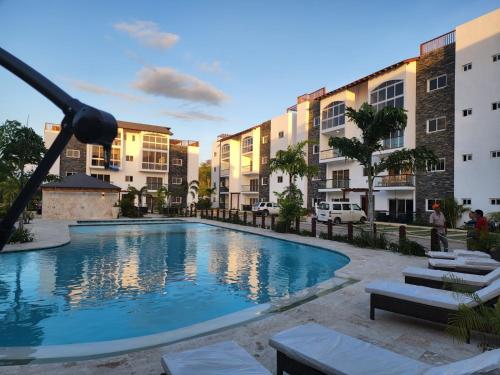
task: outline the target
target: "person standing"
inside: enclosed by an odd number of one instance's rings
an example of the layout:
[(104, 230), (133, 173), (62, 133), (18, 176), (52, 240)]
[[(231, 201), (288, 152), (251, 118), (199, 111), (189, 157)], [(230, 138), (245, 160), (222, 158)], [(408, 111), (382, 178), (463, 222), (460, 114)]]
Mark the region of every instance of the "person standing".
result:
[(487, 221), (482, 210), (478, 209), (476, 210), (475, 211), (475, 215), (476, 221), (474, 227), (477, 232), (478, 236), (478, 238), (483, 239), (487, 239), (489, 230), (489, 226)]
[(437, 231), (438, 237), (443, 246), (444, 252), (448, 252), (448, 241), (446, 236), (447, 232), (446, 222), (444, 214), (440, 211), (440, 206), (437, 202), (432, 205), (433, 212), (430, 216), (429, 222)]

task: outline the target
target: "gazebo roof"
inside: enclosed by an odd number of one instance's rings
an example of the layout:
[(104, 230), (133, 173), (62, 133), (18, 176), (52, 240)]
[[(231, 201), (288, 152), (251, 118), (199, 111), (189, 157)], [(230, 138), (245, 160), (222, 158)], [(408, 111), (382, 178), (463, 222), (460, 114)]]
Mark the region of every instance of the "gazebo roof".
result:
[(103, 190), (121, 190), (121, 188), (115, 185), (109, 183), (87, 175), (83, 173), (79, 173), (64, 177), (61, 181), (57, 181), (47, 183), (42, 185), (42, 189), (46, 188), (67, 189), (94, 190), (94, 189)]

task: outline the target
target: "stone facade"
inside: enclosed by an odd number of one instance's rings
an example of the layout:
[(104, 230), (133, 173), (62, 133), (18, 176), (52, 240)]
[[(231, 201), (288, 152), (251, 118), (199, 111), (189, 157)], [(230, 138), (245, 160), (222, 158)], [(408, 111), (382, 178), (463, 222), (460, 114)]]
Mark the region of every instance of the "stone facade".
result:
[(314, 117), (320, 117), (320, 100), (315, 100), (310, 103), (309, 111), (308, 140), (315, 143), (310, 143), (308, 146), (308, 165), (316, 165), (319, 169), (318, 175), (314, 178), (309, 179), (308, 184), (307, 195), (306, 199), (307, 209), (313, 209), (313, 199), (317, 199), (326, 200), (325, 193), (320, 193), (318, 190), (320, 186), (320, 180), (324, 180), (326, 177), (326, 163), (319, 163), (320, 153), (314, 154), (313, 152), (314, 144), (319, 145), (321, 126), (314, 127)]
[[(453, 194), (454, 188), (454, 146), (455, 120), (454, 116), (455, 60), (455, 45), (454, 43), (421, 56), (417, 64), (416, 75), (416, 146), (424, 146), (434, 152), (438, 158), (445, 158), (445, 170), (433, 172), (418, 172), (416, 180), (416, 207), (417, 215), (426, 213), (426, 199), (440, 199)], [(427, 121), (442, 116), (446, 117), (446, 130), (427, 133)], [(443, 74), (447, 74), (447, 84), (444, 88), (428, 92), (428, 80)]]
[[(261, 163), (259, 171), (259, 201), (267, 201), (271, 198), (270, 195), (270, 191), (269, 178), (270, 174), (269, 165), (269, 161), (265, 166)], [(259, 160), (261, 160), (263, 156), (267, 156), (270, 161), (270, 148), (271, 140), (270, 135), (271, 125), (271, 121), (266, 121), (260, 125), (260, 132), (261, 136), (260, 143), (260, 155)], [(263, 185), (262, 181), (264, 177), (267, 177), (268, 181), (267, 185)], [(267, 136), (267, 143), (262, 143), (262, 138)]]
[[(86, 173), (87, 146), (76, 139), (76, 137), (72, 136), (69, 142), (63, 151), (60, 157), (60, 176), (63, 177), (67, 176), (67, 173)], [(73, 152), (70, 150), (79, 150), (79, 157), (67, 157)]]
[[(182, 197), (182, 202), (181, 206), (186, 207), (186, 198), (190, 181), (187, 181), (188, 155), (188, 149), (186, 145), (176, 144), (176, 140), (170, 140), (170, 146), (169, 159), (168, 190), (171, 194), (171, 200), (174, 201), (175, 197)], [(182, 178), (182, 184), (172, 184), (173, 179), (174, 177)], [(175, 159), (179, 159), (182, 160), (182, 165), (173, 165)], [(174, 203), (172, 205), (180, 205)]]

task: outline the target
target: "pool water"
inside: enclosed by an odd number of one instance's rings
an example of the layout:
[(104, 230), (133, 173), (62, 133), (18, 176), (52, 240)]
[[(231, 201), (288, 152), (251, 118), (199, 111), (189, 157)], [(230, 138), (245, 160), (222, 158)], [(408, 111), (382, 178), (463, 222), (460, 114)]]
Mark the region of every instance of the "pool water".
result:
[(172, 224), (85, 226), (71, 228), (71, 243), (57, 249), (0, 255), (0, 347), (13, 346), (34, 346), (93, 342), (137, 337), (185, 327), (283, 297), (333, 277), (335, 271), (348, 263), (349, 259), (341, 254), (304, 245), (197, 223), (170, 223)]

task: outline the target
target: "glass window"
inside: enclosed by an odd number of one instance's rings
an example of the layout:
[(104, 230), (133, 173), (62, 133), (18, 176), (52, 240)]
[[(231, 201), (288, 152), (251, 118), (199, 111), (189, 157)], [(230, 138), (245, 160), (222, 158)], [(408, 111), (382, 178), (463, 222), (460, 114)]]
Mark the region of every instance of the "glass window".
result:
[(339, 211), (341, 210), (341, 204), (332, 204), (332, 210)]
[(278, 137), (281, 138), (285, 137), (284, 136), (284, 132), (282, 131), (281, 131), (278, 133)]
[(322, 130), (329, 129), (336, 126), (345, 125), (345, 102), (336, 101), (331, 103), (323, 109), (321, 122), (322, 124)]
[(352, 204), (352, 209), (355, 210), (360, 211), (361, 209), (359, 205), (357, 204)]
[(284, 182), (283, 181), (283, 176), (278, 176), (277, 178), (277, 182), (280, 183)]
[(143, 152), (142, 169), (157, 170), (167, 170), (168, 152), (168, 140), (167, 136), (160, 134), (145, 134), (143, 137)]
[(429, 133), (444, 130), (446, 129), (446, 117), (438, 117), (440, 118), (431, 119), (427, 121), (427, 132)]
[(436, 203), (441, 205), (441, 200), (439, 199), (427, 199), (426, 202), (426, 210), (429, 211), (433, 211), (432, 206)]
[(74, 149), (66, 149), (66, 157), (71, 158), (80, 158), (80, 150)]
[(248, 153), (253, 151), (253, 137), (249, 136), (246, 137), (242, 139), (242, 153)]
[(163, 185), (163, 181), (162, 177), (146, 177), (146, 181), (147, 189), (150, 190), (157, 190)]
[(446, 74), (444, 74), (437, 77), (432, 78), (428, 80), (428, 92), (429, 92), (446, 87), (447, 83), (447, 78)]
[(427, 163), (427, 171), (429, 172), (433, 172), (444, 171), (445, 169), (445, 158), (439, 158), (437, 163), (434, 164), (430, 162)]

